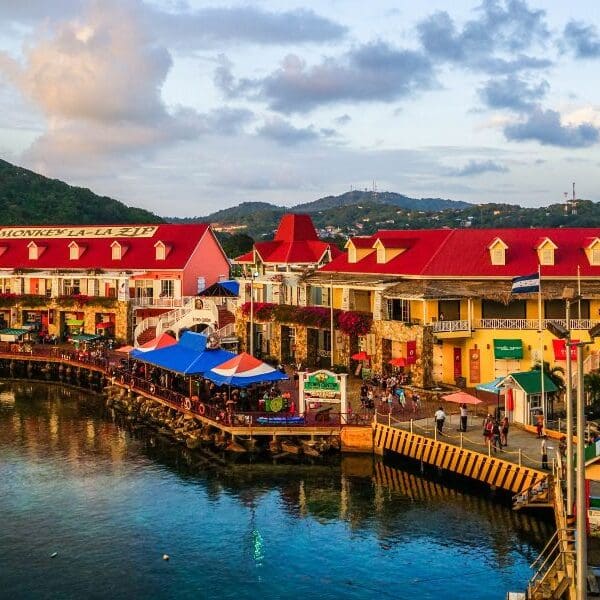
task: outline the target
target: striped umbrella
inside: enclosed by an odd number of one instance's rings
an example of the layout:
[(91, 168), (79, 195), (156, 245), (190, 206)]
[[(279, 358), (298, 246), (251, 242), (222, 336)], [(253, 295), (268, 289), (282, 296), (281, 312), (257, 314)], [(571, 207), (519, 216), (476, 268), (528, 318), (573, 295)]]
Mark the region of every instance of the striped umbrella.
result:
[(257, 383), (276, 381), (288, 379), (287, 375), (258, 359), (246, 353), (242, 353), (204, 373), (204, 377), (220, 385), (225, 384), (238, 387), (245, 387)]

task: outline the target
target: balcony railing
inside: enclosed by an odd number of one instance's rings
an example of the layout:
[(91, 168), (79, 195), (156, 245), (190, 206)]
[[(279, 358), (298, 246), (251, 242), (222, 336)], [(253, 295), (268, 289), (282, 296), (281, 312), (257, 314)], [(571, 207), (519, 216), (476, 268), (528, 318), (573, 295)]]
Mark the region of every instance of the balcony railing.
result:
[[(471, 324), (468, 320), (459, 320), (437, 321), (429, 323), (429, 326), (434, 333), (447, 333), (465, 331), (471, 329), (526, 330), (538, 330), (540, 325), (539, 319), (518, 319), (488, 318), (472, 320)], [(571, 319), (569, 323), (569, 329), (572, 331), (585, 331), (590, 329), (595, 325), (600, 323), (600, 320), (590, 319)], [(541, 325), (544, 330), (547, 324), (551, 322), (566, 326), (566, 320), (562, 319), (543, 319)]]
[(187, 297), (136, 297), (130, 299), (134, 308), (142, 308), (146, 307), (151, 308), (181, 308), (189, 298)]
[(469, 331), (469, 320), (451, 320), (449, 321), (439, 321), (431, 323), (431, 328), (434, 333), (451, 332), (465, 331)]

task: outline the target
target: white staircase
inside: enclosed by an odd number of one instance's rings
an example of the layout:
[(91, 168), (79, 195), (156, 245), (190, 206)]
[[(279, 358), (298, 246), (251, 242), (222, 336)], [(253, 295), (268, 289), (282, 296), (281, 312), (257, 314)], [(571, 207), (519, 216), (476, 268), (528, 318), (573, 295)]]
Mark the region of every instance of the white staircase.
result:
[(195, 326), (205, 324), (209, 333), (217, 332), (222, 338), (234, 336), (235, 330), (235, 325), (231, 323), (218, 330), (219, 313), (215, 303), (209, 298), (200, 299), (192, 297), (186, 300), (181, 307), (169, 311), (157, 317), (150, 317), (141, 321), (134, 329), (134, 345), (138, 346), (138, 340), (142, 334), (150, 328), (154, 328), (156, 337), (167, 331), (172, 331), (178, 339), (181, 329), (190, 329)]

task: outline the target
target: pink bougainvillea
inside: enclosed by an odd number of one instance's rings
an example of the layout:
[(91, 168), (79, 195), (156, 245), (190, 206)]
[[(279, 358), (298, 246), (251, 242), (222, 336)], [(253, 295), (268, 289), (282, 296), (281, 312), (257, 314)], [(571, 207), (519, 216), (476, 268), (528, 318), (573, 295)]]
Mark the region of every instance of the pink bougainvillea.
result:
[[(254, 316), (257, 320), (264, 321), (270, 320), (283, 323), (290, 323), (312, 327), (329, 328), (331, 317), (331, 310), (327, 307), (318, 307), (314, 306), (304, 307), (280, 304), (254, 302)], [(342, 332), (347, 335), (365, 336), (370, 330), (373, 317), (368, 313), (334, 309), (334, 325)], [(247, 318), (250, 314), (250, 303), (248, 302), (241, 306), (241, 313)]]

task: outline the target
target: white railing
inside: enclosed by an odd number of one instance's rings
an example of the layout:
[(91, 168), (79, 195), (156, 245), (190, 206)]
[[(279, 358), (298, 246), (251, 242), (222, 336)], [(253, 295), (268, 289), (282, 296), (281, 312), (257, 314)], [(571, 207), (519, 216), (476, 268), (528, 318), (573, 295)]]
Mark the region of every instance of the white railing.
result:
[[(538, 319), (517, 319), (492, 318), (488, 319), (479, 319), (474, 321), (474, 327), (478, 329), (520, 329), (539, 330), (540, 323)], [(588, 330), (600, 321), (592, 319), (571, 319), (569, 323), (571, 331), (578, 330)], [(548, 323), (555, 323), (566, 327), (566, 320), (562, 319), (542, 319), (541, 325), (544, 330)]]
[(469, 320), (450, 320), (448, 321), (442, 321), (432, 322), (430, 325), (434, 333), (446, 332), (469, 331)]
[(178, 330), (200, 324), (206, 324), (212, 331), (218, 325), (219, 317), (218, 309), (213, 301), (205, 297), (201, 301), (202, 308), (199, 307), (197, 298), (191, 297), (181, 308), (175, 309), (159, 317), (156, 332), (157, 336), (168, 329)]
[(175, 308), (182, 307), (188, 299), (187, 297), (138, 297), (130, 299), (134, 309), (147, 307), (156, 308)]
[(218, 333), (221, 339), (223, 340), (223, 339), (235, 337), (235, 323), (231, 323), (219, 329)]

